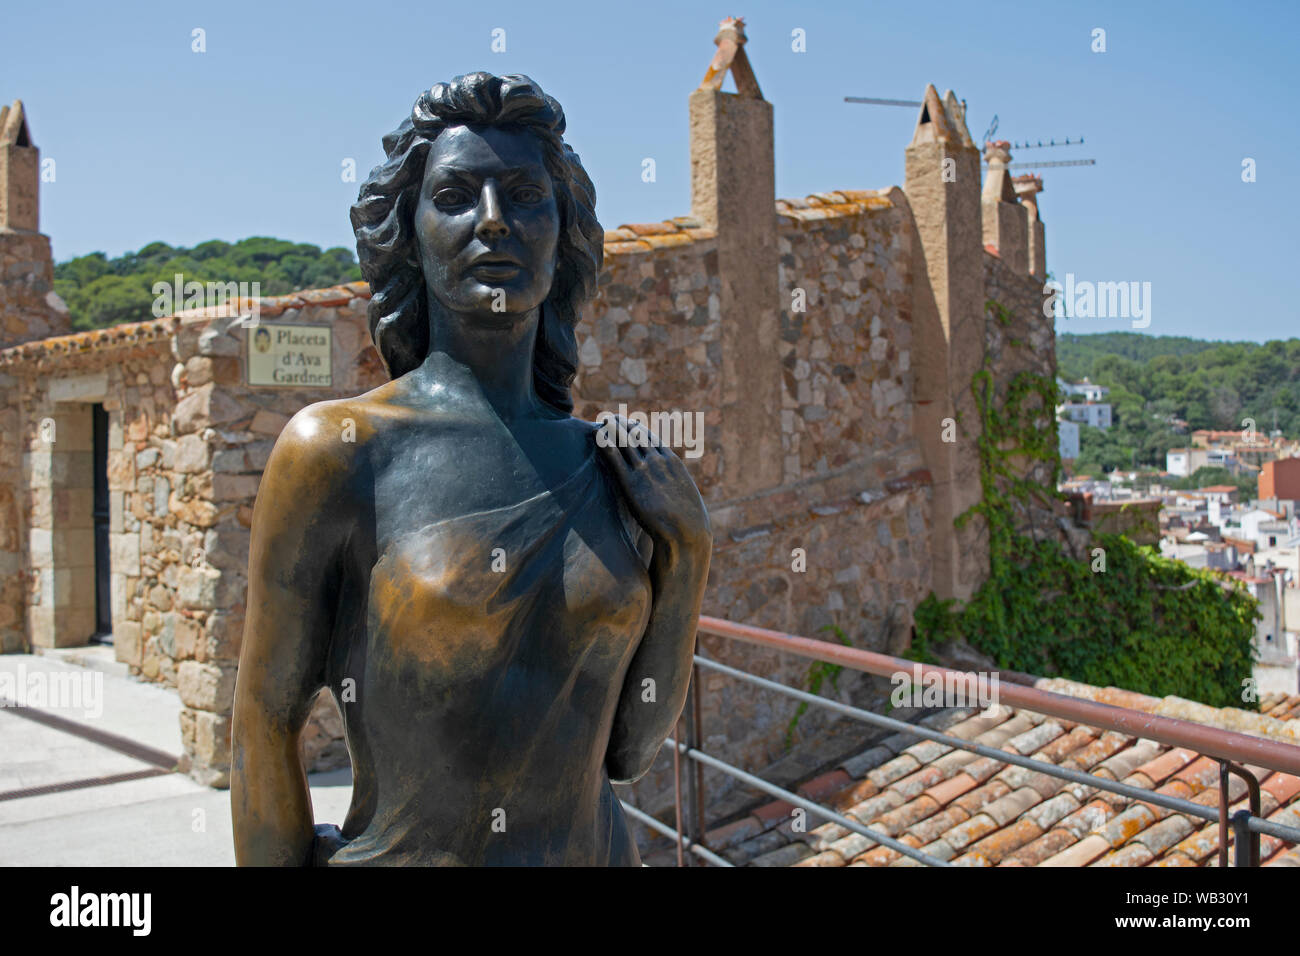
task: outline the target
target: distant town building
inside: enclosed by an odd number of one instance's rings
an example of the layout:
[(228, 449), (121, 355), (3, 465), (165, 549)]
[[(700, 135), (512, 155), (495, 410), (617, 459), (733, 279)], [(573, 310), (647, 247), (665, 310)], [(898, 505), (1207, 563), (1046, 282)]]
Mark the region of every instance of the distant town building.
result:
[(1275, 498), (1295, 501), (1300, 499), (1300, 457), (1265, 462), (1260, 473), (1258, 494), (1260, 498), (1266, 499)]
[(1058, 378), (1058, 385), (1065, 394), (1072, 397), (1080, 397), (1086, 402), (1099, 402), (1107, 396), (1110, 388), (1091, 383), (1086, 376), (1081, 382), (1076, 384), (1068, 383)]
[(1110, 403), (1082, 403), (1070, 402), (1061, 406), (1058, 411), (1075, 422), (1104, 430), (1112, 426), (1112, 412)]
[(1063, 461), (1074, 461), (1079, 457), (1080, 443), (1080, 431), (1079, 426), (1076, 422), (1069, 420), (1058, 421), (1059, 451), (1060, 456)]

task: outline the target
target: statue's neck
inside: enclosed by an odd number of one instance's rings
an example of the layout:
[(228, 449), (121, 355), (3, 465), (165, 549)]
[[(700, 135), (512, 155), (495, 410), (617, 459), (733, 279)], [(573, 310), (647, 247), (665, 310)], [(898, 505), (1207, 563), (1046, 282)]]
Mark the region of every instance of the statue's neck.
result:
[(485, 401), (503, 421), (534, 415), (540, 406), (533, 384), (534, 351), (540, 308), (535, 308), (524, 314), (491, 313), (487, 315), (441, 311), (430, 316), (430, 352), (421, 368), (421, 378), (432, 387), (451, 391), (467, 402)]

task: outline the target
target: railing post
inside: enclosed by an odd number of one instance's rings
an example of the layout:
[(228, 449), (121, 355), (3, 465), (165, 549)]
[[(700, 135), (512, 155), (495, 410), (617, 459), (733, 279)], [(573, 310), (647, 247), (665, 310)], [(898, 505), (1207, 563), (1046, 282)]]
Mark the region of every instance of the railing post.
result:
[[(683, 848), (684, 818), (682, 803), (680, 753), (679, 748), (674, 745), (672, 749), (673, 760), (676, 849), (677, 867), (684, 867), (689, 865)], [(674, 739), (680, 739), (680, 717), (674, 730)]]
[(1219, 764), (1219, 801), (1218, 810), (1219, 814), (1218, 833), (1218, 863), (1220, 868), (1227, 868), (1229, 864), (1228, 835), (1229, 821), (1228, 808), (1229, 792), (1228, 761), (1220, 759)]
[[(702, 750), (704, 737), (701, 710), (702, 686), (699, 665), (693, 665), (693, 674), (692, 681), (693, 731), (690, 746), (698, 750)], [(706, 800), (703, 781), (704, 767), (698, 762), (693, 762), (695, 766), (696, 802), (696, 817), (695, 822), (697, 840), (701, 845), (705, 845), (706, 827), (705, 813), (706, 809)]]
[[(687, 838), (693, 843), (703, 843), (702, 836), (700, 798), (700, 779), (698, 763), (694, 771), (688, 770), (685, 822)], [(700, 750), (698, 726), (698, 702), (699, 678), (698, 667), (693, 667), (685, 712), (686, 722), (686, 738), (689, 749)], [(675, 746), (674, 753), (676, 759), (679, 750)]]
[(1252, 844), (1252, 834), (1249, 828), (1249, 822), (1252, 814), (1250, 810), (1242, 809), (1232, 815), (1231, 820), (1235, 843), (1235, 867), (1250, 867), (1258, 865)]

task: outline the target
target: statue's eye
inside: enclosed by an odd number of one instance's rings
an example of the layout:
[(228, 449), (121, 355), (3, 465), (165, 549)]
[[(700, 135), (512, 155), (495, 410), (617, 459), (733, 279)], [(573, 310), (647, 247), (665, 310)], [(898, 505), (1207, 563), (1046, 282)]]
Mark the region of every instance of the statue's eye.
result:
[(434, 201), (438, 206), (447, 208), (464, 206), (472, 204), (473, 199), (466, 189), (455, 187), (450, 187), (438, 191), (434, 197)]
[(543, 199), (543, 192), (539, 187), (533, 186), (523, 186), (513, 191), (513, 197), (515, 201), (528, 204), (539, 202)]

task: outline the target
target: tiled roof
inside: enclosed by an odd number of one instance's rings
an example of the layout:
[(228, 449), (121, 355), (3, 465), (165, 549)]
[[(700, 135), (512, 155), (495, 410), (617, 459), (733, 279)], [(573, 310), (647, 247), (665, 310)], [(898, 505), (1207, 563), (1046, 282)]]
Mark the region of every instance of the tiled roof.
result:
[[(799, 793), (926, 853), (961, 866), (1217, 866), (1217, 824), (900, 732), (799, 787)], [(1187, 750), (1001, 705), (988, 718), (973, 709), (945, 709), (924, 718), (920, 724), (959, 738), (1217, 808), (1219, 771), (1217, 762)], [(921, 864), (835, 823), (820, 824), (809, 814), (806, 832), (796, 832), (790, 804), (776, 801), (709, 833), (708, 845), (735, 864), (763, 866), (915, 866)], [(1175, 698), (1160, 699), (1111, 688), (1099, 688), (1057, 680), (1039, 680), (1036, 687), (1295, 743), (1300, 742), (1300, 696), (1267, 695), (1258, 713), (1229, 708), (1216, 709)], [(1280, 824), (1300, 828), (1300, 776), (1248, 767), (1261, 782), (1262, 816)], [(1268, 835), (1261, 835), (1260, 859), (1265, 866), (1300, 866), (1300, 850)], [(1229, 791), (1232, 811), (1247, 806), (1245, 784), (1233, 775)]]
[[(0, 367), (44, 359), (56, 359), (77, 354), (132, 347), (167, 339), (183, 322), (230, 315), (248, 307), (241, 298), (223, 306), (179, 311), (171, 315), (135, 323), (122, 324), (26, 342), (0, 351)], [(308, 305), (327, 306), (345, 305), (355, 298), (370, 298), (369, 286), (364, 282), (355, 282), (335, 287), (302, 291), (280, 296), (260, 298), (258, 304), (260, 317), (274, 317), (291, 308), (300, 308)]]
[(0, 351), (0, 367), (41, 358), (54, 358), (107, 349), (135, 347), (168, 338), (178, 322), (174, 316), (50, 337), (20, 344)]
[[(178, 312), (171, 316), (26, 342), (0, 351), (0, 366), (111, 348), (126, 347), (165, 338), (175, 330), (178, 319), (210, 317), (216, 313), (212, 308)], [(629, 223), (604, 232), (604, 252), (608, 256), (686, 245), (698, 240), (714, 238), (716, 234), (691, 216), (681, 216), (656, 223)], [(894, 205), (888, 197), (874, 190), (842, 190), (809, 195), (804, 199), (778, 199), (775, 203), (777, 214), (787, 219), (810, 221), (853, 215), (872, 209), (890, 208)], [(369, 286), (364, 282), (355, 282), (328, 288), (300, 291), (286, 295), (260, 298), (260, 315), (274, 318), (288, 309), (309, 305), (328, 306), (344, 305), (356, 298), (370, 298)]]
[[(700, 240), (714, 238), (717, 234), (692, 216), (682, 216), (660, 222), (624, 224), (605, 232), (604, 254), (609, 255), (644, 252), (659, 248), (684, 245)], [(777, 214), (786, 219), (809, 222), (853, 215), (870, 210), (891, 208), (894, 204), (885, 194), (874, 190), (840, 190), (812, 194), (802, 199), (776, 199), (775, 204)]]

